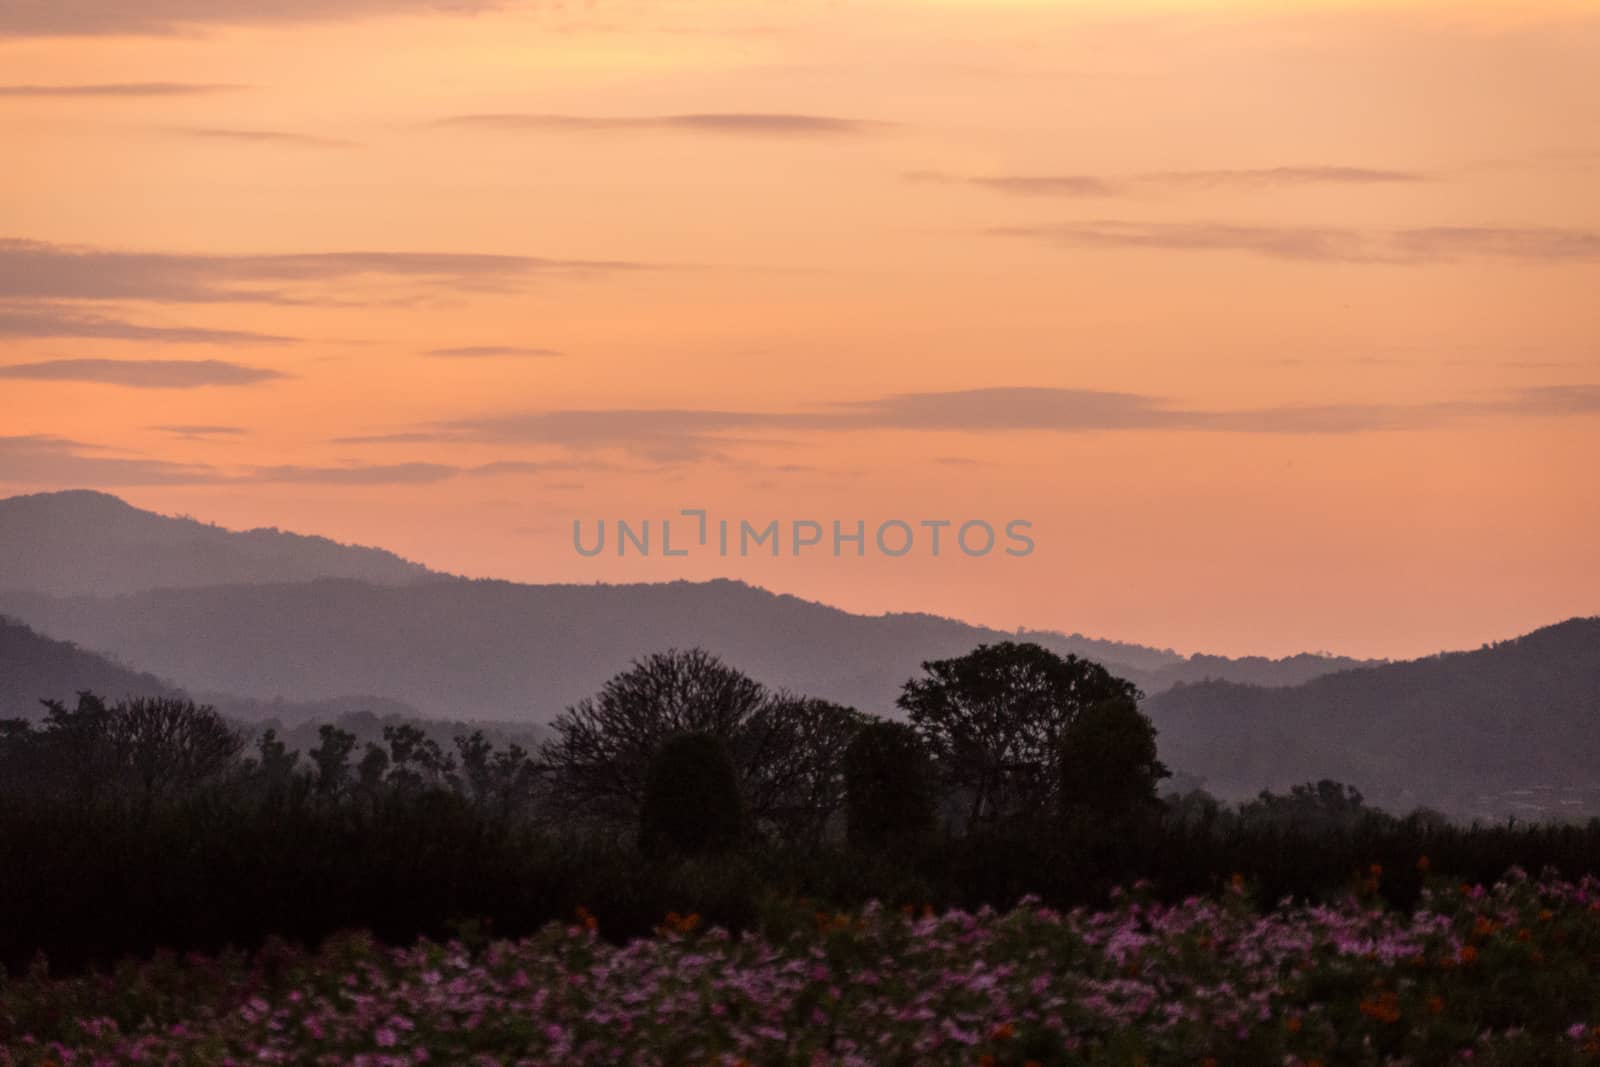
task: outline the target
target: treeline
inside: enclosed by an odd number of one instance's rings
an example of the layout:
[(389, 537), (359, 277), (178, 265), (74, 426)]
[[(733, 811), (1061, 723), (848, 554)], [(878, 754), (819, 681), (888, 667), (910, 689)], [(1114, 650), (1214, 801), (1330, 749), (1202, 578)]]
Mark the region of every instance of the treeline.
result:
[(554, 722), (552, 739), (533, 750), (466, 732), (446, 746), (409, 723), (385, 725), (380, 744), (329, 724), (307, 751), (292, 751), (270, 730), (248, 743), (211, 709), (167, 698), (49, 704), (43, 723), (0, 722), (0, 964), (15, 972), (42, 954), (59, 970), (157, 951), (257, 946), (270, 935), (308, 943), (355, 926), (396, 941), (475, 930), (514, 936), (588, 909), (608, 937), (646, 934), (671, 910), (739, 929), (779, 922), (803, 908), (846, 908), (874, 899), (901, 906), (1006, 906), (1031, 893), (1059, 906), (1093, 902), (1139, 878), (1165, 897), (1207, 892), (1241, 875), (1264, 902), (1337, 893), (1356, 879), (1374, 880), (1394, 904), (1408, 905), (1429, 870), (1471, 880), (1495, 879), (1509, 867), (1556, 867), (1569, 876), (1600, 871), (1600, 827), (1458, 827), (1422, 812), (1400, 820), (1369, 809), (1354, 789), (1327, 781), (1229, 808), (1196, 791), (1157, 799), (1165, 773), (1136, 689), (1094, 664), (1025, 644), (999, 644), (926, 665), (900, 696), (901, 722), (766, 688), (701, 651), (663, 653), (640, 661)]

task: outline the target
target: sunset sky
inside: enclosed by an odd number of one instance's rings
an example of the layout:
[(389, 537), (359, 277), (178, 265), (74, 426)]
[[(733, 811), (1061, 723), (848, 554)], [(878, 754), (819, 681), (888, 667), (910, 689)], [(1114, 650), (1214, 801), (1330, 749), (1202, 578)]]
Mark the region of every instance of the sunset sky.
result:
[[(1059, 629), (1192, 651), (1402, 656), (1480, 644), (1600, 607), (1600, 3), (1227, 0), (532, 0), (0, 0), (0, 494), (99, 487), (144, 507), (239, 527), (269, 525), (383, 546), (449, 572), (540, 582), (732, 577), (863, 612), (928, 611), (994, 625)], [(1031, 520), (1037, 548), (1028, 558), (929, 557), (580, 558), (572, 521), (660, 519), (696, 506), (733, 521)]]

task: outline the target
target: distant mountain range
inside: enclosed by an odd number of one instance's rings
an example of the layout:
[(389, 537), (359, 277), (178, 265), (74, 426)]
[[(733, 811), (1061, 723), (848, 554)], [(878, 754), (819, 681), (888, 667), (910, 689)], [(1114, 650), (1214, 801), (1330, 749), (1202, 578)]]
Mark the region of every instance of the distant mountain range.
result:
[[(1165, 761), (1228, 797), (1328, 776), (1348, 781), (1395, 807), (1426, 803), (1457, 812), (1508, 810), (1495, 796), (1530, 789), (1599, 785), (1600, 731), (1600, 619), (1577, 619), (1481, 650), (1400, 663), (1366, 662), (1307, 654), (1280, 660), (1202, 656), (1052, 632), (995, 630), (922, 613), (864, 616), (728, 580), (631, 585), (535, 585), (451, 578), (386, 552), (273, 530), (237, 532), (141, 511), (105, 494), (72, 492), (0, 500), (0, 612), (29, 624), (0, 627), (0, 716), (38, 713), (38, 699), (87, 688), (113, 695), (187, 689), (239, 719), (293, 723), (369, 711), (385, 716), (543, 724), (638, 657), (671, 647), (705, 647), (763, 682), (889, 715), (901, 686), (927, 660), (963, 654), (981, 643), (1024, 639), (1098, 661), (1144, 688)], [(1534, 809), (1590, 804), (1565, 795), (1526, 803)]]
[[(1348, 781), (1395, 806), (1422, 801), (1460, 812), (1509, 810), (1497, 800), (1522, 791), (1564, 791), (1567, 806), (1599, 814), (1600, 788), (1600, 617), (1574, 619), (1484, 648), (1330, 674), (1290, 688), (1270, 688), (1215, 681), (1175, 687), (1148, 699), (1144, 708), (1160, 730), (1161, 757), (1173, 766), (1206, 776), (1208, 790), (1235, 796), (1324, 777)], [(1544, 809), (1563, 800), (1538, 804), (1530, 797), (1523, 806)]]
[(264, 529), (237, 532), (185, 518), (168, 517), (137, 509), (108, 494), (86, 490), (0, 498), (0, 589), (26, 589), (56, 595), (113, 595), (157, 588), (307, 580), (325, 577), (346, 577), (379, 584), (407, 584), (435, 576), (434, 572), (385, 550), (343, 545), (325, 538)]
[(1183, 656), (1168, 650), (1045, 631), (1006, 632), (923, 614), (863, 616), (730, 581), (641, 585), (533, 585), (452, 578), (382, 551), (274, 530), (237, 531), (141, 511), (106, 493), (75, 491), (0, 499), (0, 609), (47, 633), (184, 680), (186, 685), (259, 699), (326, 700), (357, 691), (404, 700), (440, 716), (547, 719), (638, 656), (672, 646), (703, 645), (766, 681), (869, 708), (885, 709), (922, 660), (960, 654), (983, 642), (1022, 638), (1103, 662), (1153, 693), (1182, 680), (1212, 677), (1267, 684), (1296, 682), (1358, 662), (1314, 655), (1278, 660)]
[(52, 640), (11, 619), (0, 617), (0, 719), (20, 718), (37, 719), (45, 713), (41, 700), (59, 700), (71, 706), (78, 691), (87, 690), (116, 699), (128, 696), (161, 696), (175, 693), (177, 688), (150, 674), (138, 672), (66, 642)]

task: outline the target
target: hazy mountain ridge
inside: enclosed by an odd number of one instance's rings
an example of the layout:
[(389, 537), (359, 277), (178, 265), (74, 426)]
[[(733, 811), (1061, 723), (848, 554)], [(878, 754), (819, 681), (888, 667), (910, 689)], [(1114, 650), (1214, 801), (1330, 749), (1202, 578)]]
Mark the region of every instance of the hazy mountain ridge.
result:
[[(734, 581), (615, 586), (571, 585), (531, 586), (505, 582), (464, 583), (481, 607), (460, 605), (461, 591), (441, 592), (436, 616), (482, 609), (491, 617), (467, 625), (481, 634), (510, 601), (546, 599), (553, 610), (596, 610), (595, 620), (571, 614), (570, 626), (554, 628), (573, 638), (585, 633), (599, 643), (575, 649), (580, 661), (622, 666), (633, 658), (667, 646), (694, 644), (702, 633), (742, 652), (749, 644), (728, 631), (738, 618), (775, 651), (794, 644), (794, 633), (820, 647), (802, 654), (835, 697), (877, 706), (889, 702), (924, 659), (959, 654), (982, 642), (1021, 639), (1097, 660), (1153, 693), (1182, 678), (1213, 676), (1278, 685), (1355, 662), (1302, 656), (1282, 661), (1183, 656), (1169, 650), (1048, 631), (1003, 631), (918, 612), (864, 616)], [(185, 680), (233, 693), (242, 687), (232, 679), (190, 669), (194, 658), (160, 644), (148, 630), (136, 641), (116, 626), (85, 621), (80, 610), (44, 603), (41, 598), (119, 597), (162, 590), (353, 579), (381, 586), (457, 581), (382, 550), (273, 530), (236, 531), (139, 510), (104, 492), (71, 491), (0, 499), (0, 591), (0, 603), (48, 632), (148, 664), (170, 663)], [(321, 700), (371, 687), (321, 678), (316, 685), (281, 684), (267, 671), (255, 673), (246, 694), (259, 699)], [(721, 612), (728, 626), (640, 627), (633, 647), (606, 646), (605, 628), (627, 635), (630, 598), (644, 610), (681, 621), (702, 610)], [(497, 714), (526, 695), (521, 689), (489, 686), (478, 696), (495, 706), (470, 710)], [(810, 690), (818, 683), (811, 673), (785, 670), (779, 656), (768, 680)], [(313, 591), (298, 604), (281, 602), (295, 617), (340, 607)], [(586, 668), (581, 686), (564, 685), (556, 662), (552, 688), (562, 694), (558, 706), (602, 679)], [(181, 644), (194, 625), (173, 617), (163, 626), (173, 644)], [(208, 621), (224, 613), (217, 592), (204, 598)], [(414, 699), (412, 692), (371, 690), (401, 702)], [(487, 659), (465, 647), (445, 659)], [(758, 649), (744, 657), (763, 664), (773, 657)], [(659, 601), (664, 594), (683, 602), (677, 611)], [(495, 638), (488, 643), (510, 655), (519, 652)], [(526, 625), (526, 615), (517, 608), (508, 622)], [(431, 700), (445, 715), (464, 710)], [(369, 623), (348, 620), (358, 630)]]
[(1205, 777), (1209, 788), (1232, 796), (1326, 776), (1355, 783), (1372, 796), (1404, 802), (1407, 797), (1459, 811), (1474, 811), (1498, 793), (1536, 788), (1588, 789), (1600, 785), (1600, 617), (1573, 619), (1473, 651), (1458, 652), (1328, 674), (1293, 687), (1273, 689), (1215, 681), (1177, 686), (1148, 700), (1145, 707), (1160, 730), (1163, 758), (1174, 766)]
[(79, 691), (88, 690), (115, 700), (124, 697), (180, 695), (182, 690), (155, 675), (135, 670), (66, 642), (49, 639), (15, 620), (0, 615), (0, 719), (15, 718), (37, 719), (44, 714), (43, 699), (59, 700), (71, 705)]
[(436, 572), (382, 549), (340, 544), (330, 539), (266, 528), (238, 532), (188, 518), (164, 516), (132, 507), (113, 495), (90, 491), (71, 491), (0, 498), (0, 587), (62, 595), (113, 595), (150, 589), (346, 577), (382, 584), (406, 584), (436, 576)]

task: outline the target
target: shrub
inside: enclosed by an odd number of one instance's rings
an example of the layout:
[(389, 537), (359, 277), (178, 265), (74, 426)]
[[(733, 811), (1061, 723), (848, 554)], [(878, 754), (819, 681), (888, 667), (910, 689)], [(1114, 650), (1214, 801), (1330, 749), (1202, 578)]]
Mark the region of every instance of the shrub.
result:
[(745, 822), (736, 771), (723, 741), (708, 733), (692, 732), (674, 735), (663, 742), (649, 764), (641, 813), (640, 839), (642, 847), (651, 852), (669, 852), (690, 856), (711, 855), (727, 851), (738, 843)]

